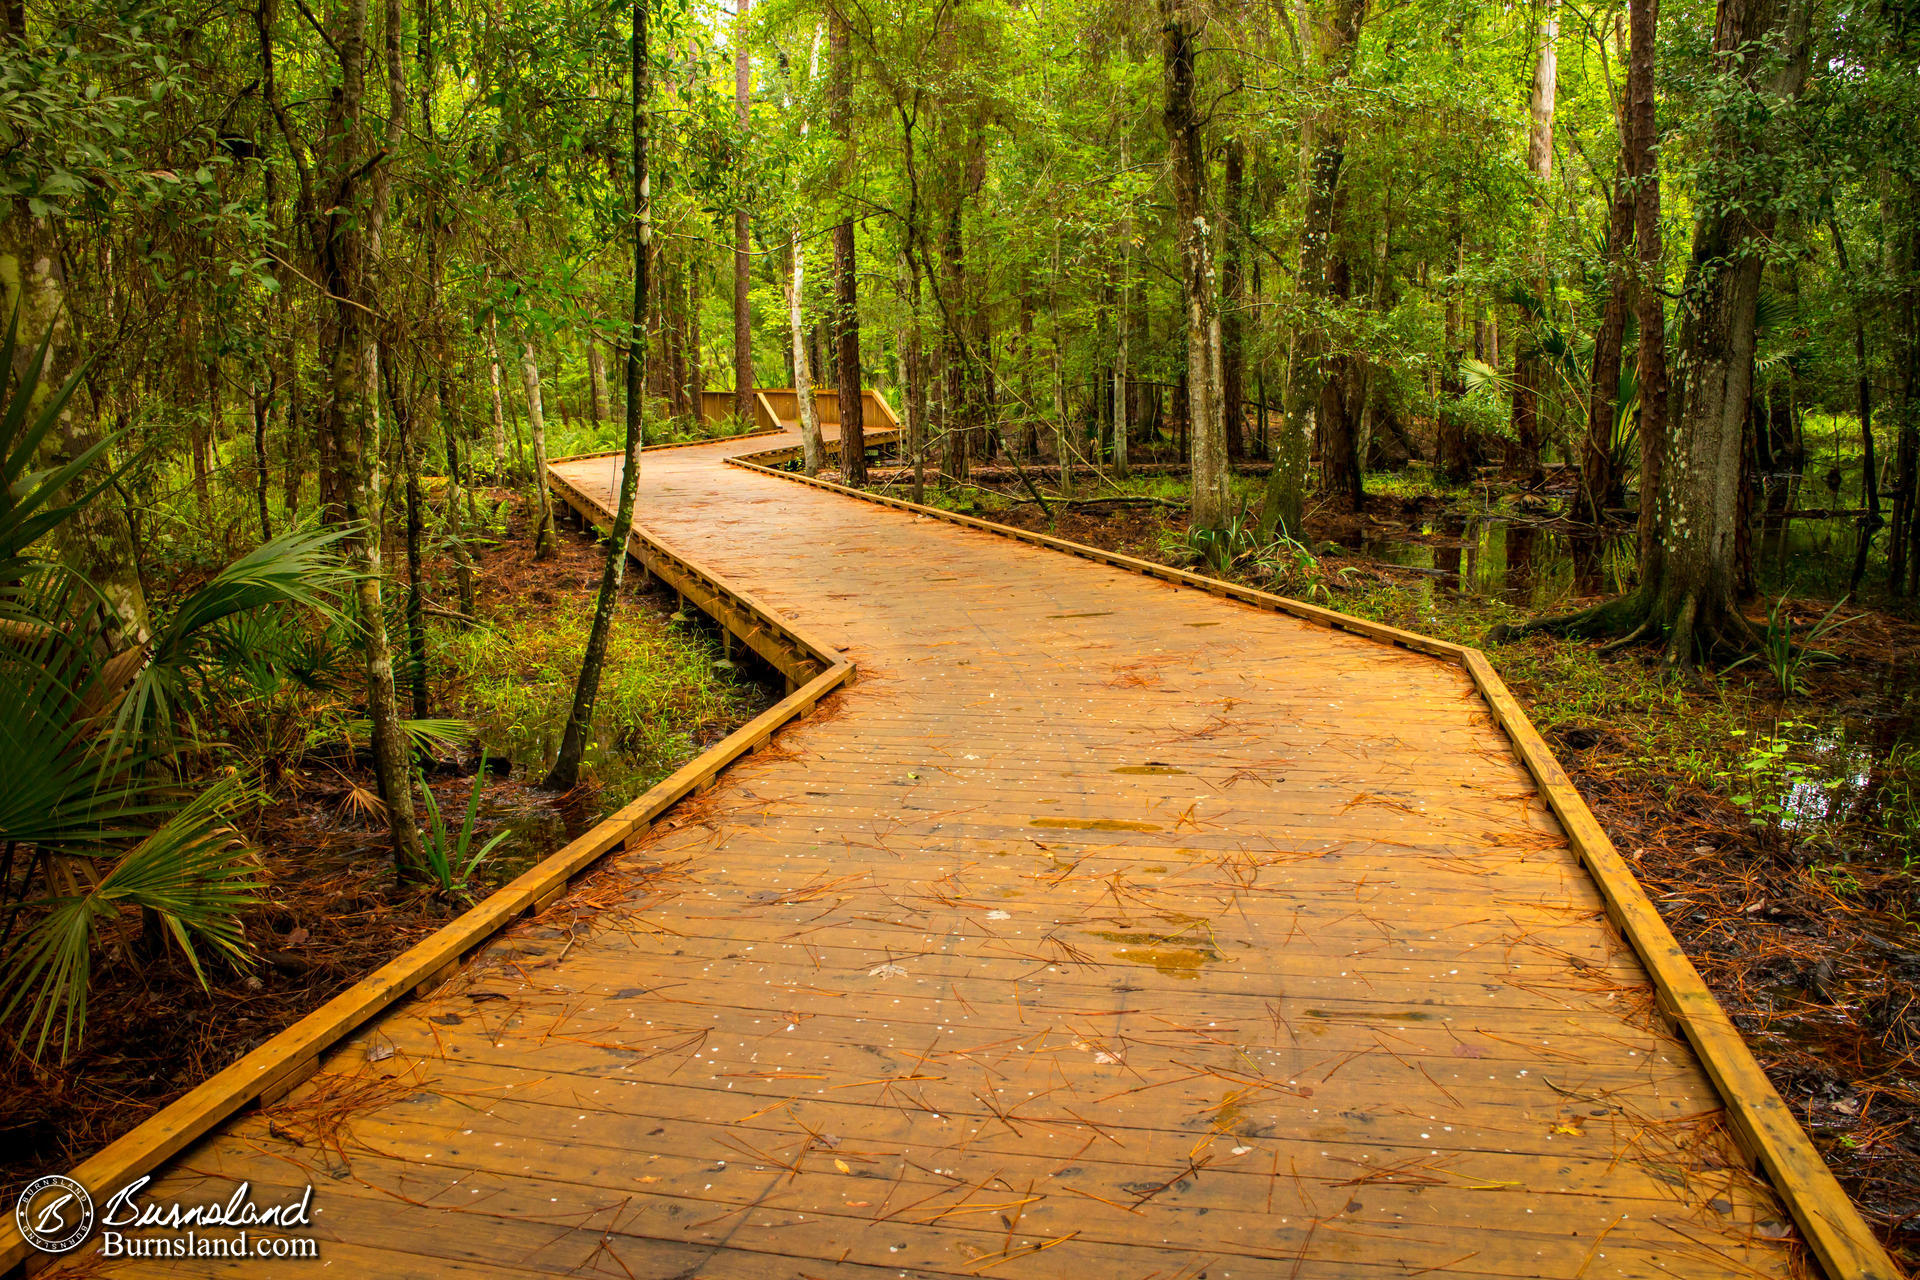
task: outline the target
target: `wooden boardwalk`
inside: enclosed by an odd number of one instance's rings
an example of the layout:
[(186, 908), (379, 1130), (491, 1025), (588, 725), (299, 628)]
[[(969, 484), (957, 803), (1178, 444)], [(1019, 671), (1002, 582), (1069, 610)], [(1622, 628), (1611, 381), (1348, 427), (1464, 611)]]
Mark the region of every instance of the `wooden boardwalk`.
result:
[[(230, 1123), (173, 1162), (160, 1195), (315, 1186), (316, 1232), (331, 1272), (387, 1276), (873, 1277), (1557, 1277), (1789, 1275), (1806, 1264), (1788, 1215), (1737, 1153), (1701, 1064), (1656, 1022), (1647, 974), (1602, 914), (1600, 896), (1462, 670), (1441, 661), (1019, 543), (722, 465), (757, 440), (648, 455), (640, 507), (649, 532), (845, 650), (859, 678), (542, 914), (508, 930), (431, 998), (400, 1005), (359, 1033), (283, 1104)], [(314, 1263), (104, 1263), (95, 1272), (321, 1275)], [(560, 464), (579, 489), (607, 494), (609, 459)]]

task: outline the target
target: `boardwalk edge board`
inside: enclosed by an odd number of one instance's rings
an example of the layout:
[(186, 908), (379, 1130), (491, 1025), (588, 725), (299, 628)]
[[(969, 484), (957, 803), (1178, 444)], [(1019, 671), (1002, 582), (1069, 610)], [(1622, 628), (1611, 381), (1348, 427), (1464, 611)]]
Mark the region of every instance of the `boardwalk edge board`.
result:
[(1463, 668), (1564, 829), (1572, 849), (1600, 889), (1609, 917), (1625, 936), (1649, 974), (1664, 1018), (1690, 1043), (1722, 1098), (1732, 1131), (1751, 1160), (1768, 1176), (1830, 1280), (1899, 1280), (1901, 1272), (1861, 1216), (1682, 949), (1570, 779), (1483, 652), (1298, 601), (1094, 547), (775, 468), (799, 457), (798, 448), (785, 447), (727, 458), (730, 465), (1094, 561), (1367, 638), (1439, 657)]
[[(766, 746), (780, 727), (811, 715), (822, 698), (853, 679), (854, 664), (706, 568), (669, 551), (637, 528), (629, 542), (629, 554), (767, 659), (787, 680), (789, 691), (780, 701), (703, 752), (607, 819), (199, 1085), (70, 1171), (97, 1200), (162, 1165), (249, 1104), (271, 1106), (313, 1075), (325, 1054), (377, 1016), (413, 997), (424, 997), (445, 983), (474, 952), (523, 915), (540, 913), (565, 893), (573, 879), (607, 854), (634, 846), (677, 801), (708, 787), (729, 764)], [(0, 1277), (34, 1270), (57, 1259), (30, 1250), (8, 1211), (0, 1223)], [(582, 514), (604, 515), (580, 492), (551, 476), (555, 489)]]

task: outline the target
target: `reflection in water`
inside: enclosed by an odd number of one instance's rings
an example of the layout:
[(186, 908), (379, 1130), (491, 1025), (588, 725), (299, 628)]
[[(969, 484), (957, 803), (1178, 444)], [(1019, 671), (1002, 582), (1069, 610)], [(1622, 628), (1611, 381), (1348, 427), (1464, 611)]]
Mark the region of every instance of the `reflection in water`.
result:
[[(1756, 818), (1820, 855), (1843, 829), (1856, 834), (1855, 851), (1866, 859), (1913, 866), (1920, 839), (1920, 678), (1910, 656), (1887, 663), (1876, 695), (1842, 712), (1794, 719), (1798, 706), (1781, 707), (1772, 731), (1755, 728), (1755, 767), (1739, 775), (1754, 797)], [(1573, 603), (1624, 592), (1632, 586), (1636, 568), (1632, 534), (1608, 536), (1484, 514), (1436, 521), (1418, 531), (1431, 542), (1376, 540), (1365, 544), (1365, 555), (1418, 572), (1432, 591), (1506, 600), (1535, 614), (1556, 611)], [(1776, 530), (1757, 560), (1764, 594), (1785, 589), (1841, 596), (1857, 535), (1850, 523), (1798, 520)], [(1783, 556), (1795, 569), (1791, 585), (1776, 581)], [(1770, 748), (1785, 743), (1786, 753), (1776, 756)]]
[(1502, 598), (1533, 608), (1550, 608), (1576, 597), (1589, 597), (1623, 588), (1634, 566), (1630, 537), (1578, 532), (1491, 516), (1457, 517), (1425, 526), (1420, 533), (1440, 539), (1436, 543), (1371, 539), (1362, 549), (1366, 556), (1418, 571), (1445, 591)]
[(1606, 540), (1598, 532), (1570, 532), (1569, 539), (1575, 593), (1581, 597), (1601, 594), (1603, 581), (1602, 564)]
[[(1447, 591), (1505, 599), (1524, 608), (1547, 609), (1581, 599), (1624, 593), (1634, 582), (1636, 556), (1632, 531), (1604, 534), (1555, 524), (1541, 525), (1494, 514), (1449, 515), (1420, 526), (1418, 533), (1436, 542), (1369, 539), (1362, 548), (1367, 557), (1420, 571)], [(1858, 529), (1854, 520), (1770, 520), (1761, 530), (1755, 558), (1760, 594), (1770, 598), (1784, 591), (1833, 598), (1847, 594)]]
[(1507, 563), (1504, 581), (1506, 591), (1512, 596), (1524, 592), (1533, 582), (1533, 552), (1538, 531), (1535, 526), (1523, 524), (1507, 525), (1505, 542)]

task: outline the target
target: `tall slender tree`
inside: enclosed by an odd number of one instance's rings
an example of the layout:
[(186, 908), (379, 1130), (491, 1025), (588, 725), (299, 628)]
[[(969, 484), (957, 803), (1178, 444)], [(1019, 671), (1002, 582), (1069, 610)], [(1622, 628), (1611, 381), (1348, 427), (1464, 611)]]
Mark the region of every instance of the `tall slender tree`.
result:
[(625, 435), (615, 519), (610, 533), (592, 621), (571, 706), (556, 759), (543, 784), (548, 790), (569, 791), (578, 784), (626, 563), (642, 463), (644, 386), (649, 304), (649, 259), (652, 236), (652, 195), (650, 185), (652, 70), (649, 42), (649, 0), (631, 0), (629, 127), (631, 164), (629, 203), (632, 294), (625, 362)]
[[(825, 461), (815, 385), (816, 370), (813, 363), (808, 328), (804, 317), (805, 279), (804, 225), (797, 209), (789, 225), (788, 242), (789, 259), (786, 286), (798, 419), (802, 440), (803, 467), (808, 475), (817, 475)], [(824, 28), (816, 24), (812, 39), (808, 64), (808, 83), (810, 87), (817, 81)], [(785, 102), (790, 108), (793, 102), (793, 73), (790, 68), (786, 77)], [(802, 119), (798, 132), (804, 144), (810, 133), (810, 121)]]
[[(733, 410), (736, 421), (751, 422), (753, 413), (754, 370), (752, 347), (750, 222), (743, 185), (733, 213)], [(748, 23), (750, 0), (736, 0), (734, 55), (736, 121), (742, 155), (746, 151), (750, 121), (751, 76)]]
[(1246, 304), (1245, 288), (1247, 274), (1245, 225), (1247, 217), (1245, 173), (1246, 143), (1238, 136), (1227, 142), (1224, 169), (1224, 194), (1221, 217), (1223, 240), (1222, 286), (1224, 295), (1220, 318), (1222, 375), (1220, 383), (1221, 411), (1224, 427), (1224, 446), (1228, 459), (1245, 457), (1244, 424), (1245, 343), (1243, 333)]
[(1218, 528), (1227, 522), (1230, 478), (1220, 397), (1218, 347), (1219, 306), (1214, 266), (1214, 233), (1204, 195), (1206, 162), (1196, 97), (1196, 46), (1202, 22), (1188, 0), (1159, 0), (1164, 89), (1163, 116), (1167, 135), (1186, 324), (1186, 361), (1191, 481), (1191, 520), (1195, 527)]
[(1344, 248), (1346, 202), (1341, 178), (1347, 155), (1348, 129), (1338, 95), (1352, 77), (1367, 0), (1330, 0), (1326, 13), (1313, 24), (1316, 61), (1328, 94), (1328, 105), (1314, 122), (1301, 243), (1300, 288), (1309, 311), (1297, 341), (1298, 368), (1289, 400), (1289, 431), (1302, 432), (1304, 419), (1311, 409), (1320, 450), (1320, 484), (1325, 495), (1349, 509), (1359, 510), (1365, 503), (1364, 472), (1359, 452), (1359, 395), (1357, 358), (1333, 340), (1337, 309), (1352, 296), (1351, 271)]
[(1657, 570), (1659, 492), (1666, 450), (1669, 385), (1665, 315), (1665, 257), (1661, 215), (1661, 189), (1657, 155), (1659, 132), (1654, 77), (1657, 48), (1658, 0), (1629, 0), (1629, 61), (1627, 87), (1626, 169), (1633, 196), (1634, 242), (1638, 267), (1635, 285), (1635, 312), (1639, 335), (1636, 376), (1639, 393), (1639, 504), (1637, 530), (1641, 581), (1647, 581)]
[(1531, 238), (1534, 273), (1521, 308), (1521, 331), (1515, 347), (1512, 399), (1513, 446), (1510, 460), (1516, 473), (1529, 482), (1538, 482), (1542, 473), (1540, 453), (1542, 386), (1546, 370), (1536, 340), (1527, 330), (1544, 322), (1550, 284), (1547, 276), (1545, 248), (1548, 192), (1553, 173), (1554, 125), (1557, 98), (1559, 13), (1557, 0), (1548, 0), (1541, 22), (1529, 100), (1528, 166), (1536, 181)]
[(1634, 192), (1624, 168), (1613, 183), (1605, 248), (1606, 277), (1605, 294), (1590, 365), (1586, 430), (1583, 449), (1579, 501), (1581, 512), (1590, 523), (1601, 524), (1607, 509), (1618, 504), (1621, 496), (1621, 478), (1616, 469), (1613, 448), (1622, 369), (1622, 349), (1630, 303), (1631, 278), (1625, 265), (1634, 229)]
[(853, 61), (851, 35), (844, 12), (835, 6), (830, 17), (830, 75), (828, 91), (830, 121), (841, 146), (839, 168), (842, 208), (834, 229), (835, 285), (834, 328), (842, 470), (846, 483), (857, 486), (866, 483), (866, 473), (855, 225), (850, 190), (856, 178), (857, 145), (853, 120)]
[[(356, 570), (355, 595), (365, 667), (366, 699), (377, 786), (387, 814), (394, 857), (402, 875), (422, 874), (425, 862), (414, 811), (408, 741), (400, 723), (393, 657), (383, 604), (382, 490), (375, 282), (390, 197), (391, 150), (373, 147), (366, 86), (369, 51), (369, 0), (339, 0), (330, 23), (340, 76), (327, 121), (328, 144), (320, 189), (334, 193), (318, 240), (319, 274), (335, 304), (328, 331), (329, 433), (344, 489), (340, 521), (348, 533), (343, 543)], [(397, 142), (405, 127), (406, 102), (398, 0), (386, 0), (389, 111), (383, 138)]]

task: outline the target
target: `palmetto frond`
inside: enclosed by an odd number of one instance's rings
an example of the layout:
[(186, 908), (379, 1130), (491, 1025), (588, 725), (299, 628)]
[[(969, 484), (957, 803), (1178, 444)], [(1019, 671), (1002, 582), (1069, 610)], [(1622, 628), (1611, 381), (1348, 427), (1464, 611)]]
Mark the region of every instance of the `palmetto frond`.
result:
[[(114, 733), (123, 740), (156, 742), (189, 729), (195, 690), (205, 682), (215, 661), (257, 669), (273, 662), (285, 635), (267, 628), (239, 626), (238, 620), (265, 610), (298, 609), (313, 611), (329, 624), (341, 621), (337, 599), (352, 575), (333, 551), (345, 532), (296, 529), (260, 545), (228, 566), (180, 602), (157, 626), (147, 646), (148, 659), (120, 701)], [(271, 647), (250, 652), (248, 645), (255, 640)]]
[(143, 830), (147, 818), (175, 807), (154, 797), (142, 756), (102, 739), (94, 711), (102, 700), (109, 668), (93, 668), (79, 646), (61, 632), (48, 631), (26, 649), (0, 649), (0, 819), (0, 841), (88, 854)]
[(57, 1032), (63, 1057), (84, 1032), (92, 958), (100, 931), (126, 909), (145, 908), (155, 912), (205, 985), (206, 976), (196, 944), (244, 963), (249, 953), (238, 913), (256, 901), (263, 883), (256, 859), (223, 814), (243, 793), (231, 778), (198, 796), (116, 861), (105, 874), (89, 884), (81, 874), (76, 888), (31, 905), (44, 911), (3, 961), (4, 989), (10, 993), (0, 1021), (21, 1013), (20, 1045), (39, 1058)]
[[(51, 331), (25, 363), (22, 373), (0, 407), (0, 620), (30, 627), (49, 617), (50, 602), (92, 590), (84, 579), (32, 553), (32, 548), (69, 518), (115, 478), (110, 473), (90, 487), (69, 491), (109, 450), (115, 437), (102, 440), (70, 459), (50, 466), (36, 466), (42, 448), (86, 370), (83, 364), (62, 386), (35, 403), (51, 339)], [(18, 318), (17, 306), (0, 341), (0, 372), (14, 368)]]
[(1512, 380), (1502, 374), (1490, 364), (1476, 358), (1469, 357), (1461, 360), (1460, 364), (1463, 389), (1469, 394), (1489, 387), (1502, 394), (1510, 393), (1512, 389)]

